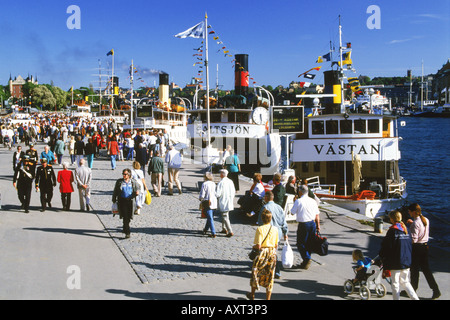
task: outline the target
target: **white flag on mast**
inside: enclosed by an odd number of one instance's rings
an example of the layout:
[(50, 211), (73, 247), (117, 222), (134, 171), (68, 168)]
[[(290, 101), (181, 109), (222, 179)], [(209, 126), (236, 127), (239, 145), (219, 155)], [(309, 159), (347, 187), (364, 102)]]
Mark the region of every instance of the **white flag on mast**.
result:
[(196, 38), (203, 38), (204, 36), (204, 20), (193, 27), (187, 30), (176, 35), (175, 36), (175, 37), (180, 38), (185, 38), (189, 37)]

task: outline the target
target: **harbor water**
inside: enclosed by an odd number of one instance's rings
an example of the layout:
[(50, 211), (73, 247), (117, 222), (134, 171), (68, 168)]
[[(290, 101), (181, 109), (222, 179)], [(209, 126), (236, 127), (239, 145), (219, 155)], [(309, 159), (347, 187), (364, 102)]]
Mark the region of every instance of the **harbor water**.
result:
[[(407, 181), (408, 203), (416, 202), (420, 204), (423, 213), (430, 221), (430, 235), (434, 244), (450, 249), (450, 203), (449, 198), (450, 180), (450, 144), (450, 118), (443, 118), (400, 117), (399, 122), (399, 136), (403, 138), (400, 142), (401, 160), (399, 164), (401, 174)], [(404, 121), (404, 126), (400, 125)]]

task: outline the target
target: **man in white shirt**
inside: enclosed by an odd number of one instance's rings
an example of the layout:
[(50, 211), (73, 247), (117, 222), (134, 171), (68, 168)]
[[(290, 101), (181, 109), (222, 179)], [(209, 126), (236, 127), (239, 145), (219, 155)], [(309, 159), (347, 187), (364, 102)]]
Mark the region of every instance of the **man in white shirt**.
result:
[(228, 173), (227, 169), (221, 169), (220, 172), (221, 181), (219, 182), (217, 186), (215, 195), (218, 199), (218, 210), (222, 216), (222, 232), (226, 233), (226, 236), (229, 237), (233, 236), (232, 228), (230, 223), (229, 216), (229, 212), (234, 209), (234, 198), (236, 193), (233, 181), (227, 177)]
[(298, 222), (297, 237), (297, 247), (303, 260), (299, 267), (299, 268), (307, 270), (311, 263), (311, 254), (307, 246), (309, 240), (316, 234), (316, 230), (320, 231), (320, 212), (316, 201), (308, 196), (308, 187), (304, 185), (299, 187), (299, 192), (300, 198), (295, 201), (290, 213), (297, 215), (296, 216), (296, 221)]
[(156, 151), (156, 146), (157, 138), (155, 133), (150, 131), (149, 130), (148, 142), (149, 156), (152, 157), (154, 156), (154, 152)]
[(128, 154), (126, 158), (126, 160), (133, 160), (134, 146), (134, 137), (130, 138), (126, 138), (126, 146), (128, 149)]
[(202, 207), (205, 211), (206, 217), (206, 224), (203, 230), (203, 234), (206, 235), (208, 229), (211, 229), (211, 233), (210, 237), (215, 238), (216, 234), (213, 217), (214, 211), (217, 207), (217, 199), (215, 194), (216, 186), (213, 180), (214, 178), (211, 172), (206, 172), (204, 178), (205, 176), (205, 181), (202, 185), (199, 197), (199, 199), (202, 203)]
[(169, 145), (169, 152), (167, 152), (165, 159), (165, 163), (167, 163), (169, 180), (168, 183), (169, 195), (173, 195), (173, 184), (175, 183), (178, 189), (180, 194), (182, 194), (181, 184), (178, 177), (179, 173), (182, 163), (182, 157), (179, 151), (176, 150), (173, 145)]

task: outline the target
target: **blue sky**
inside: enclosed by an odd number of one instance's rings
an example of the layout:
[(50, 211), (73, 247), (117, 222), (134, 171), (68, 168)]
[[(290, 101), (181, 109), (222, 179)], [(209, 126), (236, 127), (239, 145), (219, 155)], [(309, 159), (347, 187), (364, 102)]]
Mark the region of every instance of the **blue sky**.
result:
[[(142, 80), (136, 82), (134, 87), (158, 85), (158, 77), (152, 71), (160, 70), (169, 73), (171, 80), (182, 87), (199, 74), (193, 49), (201, 45), (199, 39), (178, 39), (173, 36), (191, 27), (204, 19), (205, 11), (208, 15), (208, 23), (222, 42), (220, 46), (209, 36), (210, 86), (216, 86), (216, 66), (219, 65), (219, 82), (225, 90), (234, 88), (234, 72), (232, 59), (219, 52), (224, 45), (231, 55), (243, 53), (249, 54), (249, 72), (257, 85), (287, 86), (291, 81), (304, 81), (298, 75), (315, 66), (317, 57), (328, 52), (331, 40), (338, 47), (338, 15), (342, 16), (343, 42), (352, 42), (352, 60), (357, 73), (348, 76), (364, 74), (372, 78), (378, 76), (405, 76), (407, 69), (412, 69), (414, 75), (420, 75), (423, 60), (425, 74), (434, 73), (450, 58), (450, 0), (419, 1), (415, 0), (351, 0), (343, 1), (325, 0), (321, 1), (293, 0), (268, 1), (264, 0), (194, 1), (179, 0), (165, 1), (143, 0), (115, 1), (91, 0), (45, 0), (2, 3), (0, 21), (1, 46), (0, 53), (0, 84), (6, 84), (10, 75), (37, 75), (40, 83), (52, 83), (66, 90), (71, 87), (98, 86), (98, 65), (100, 60), (103, 68), (109, 68), (112, 60), (105, 54), (114, 48), (116, 73), (120, 78), (120, 86), (129, 87), (127, 69), (133, 59)], [(81, 11), (81, 30), (67, 29), (67, 20), (71, 15), (65, 12), (70, 5), (77, 5)], [(369, 29), (366, 24), (372, 13), (365, 12), (371, 4), (380, 7), (380, 29)], [(320, 71), (313, 82), (322, 82), (323, 78)], [(322, 71), (330, 65), (324, 62)]]

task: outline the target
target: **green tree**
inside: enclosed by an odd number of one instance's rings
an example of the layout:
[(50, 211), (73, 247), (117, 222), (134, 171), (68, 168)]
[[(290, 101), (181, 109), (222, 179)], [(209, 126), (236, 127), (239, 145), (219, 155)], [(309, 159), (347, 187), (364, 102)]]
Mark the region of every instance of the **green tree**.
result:
[(370, 77), (362, 75), (359, 76), (359, 81), (361, 85), (369, 85), (371, 81)]
[[(9, 90), (10, 89), (6, 86), (4, 86), (0, 85), (0, 104), (2, 100), (3, 102), (3, 103), (11, 96)], [(4, 107), (2, 106), (0, 106), (0, 107)]]
[(28, 82), (24, 84), (22, 88), (22, 92), (24, 97), (28, 97), (32, 95), (31, 94), (32, 90), (38, 86), (38, 85), (31, 83), (32, 82)]
[(53, 86), (50, 89), (51, 92), (56, 101), (56, 106), (59, 110), (65, 106), (68, 94), (68, 93), (64, 91), (61, 88)]
[(40, 107), (42, 106), (44, 109), (49, 110), (54, 110), (55, 107), (57, 102), (55, 98), (50, 90), (47, 86), (43, 85), (39, 85), (34, 88), (31, 92), (32, 100), (33, 105)]

